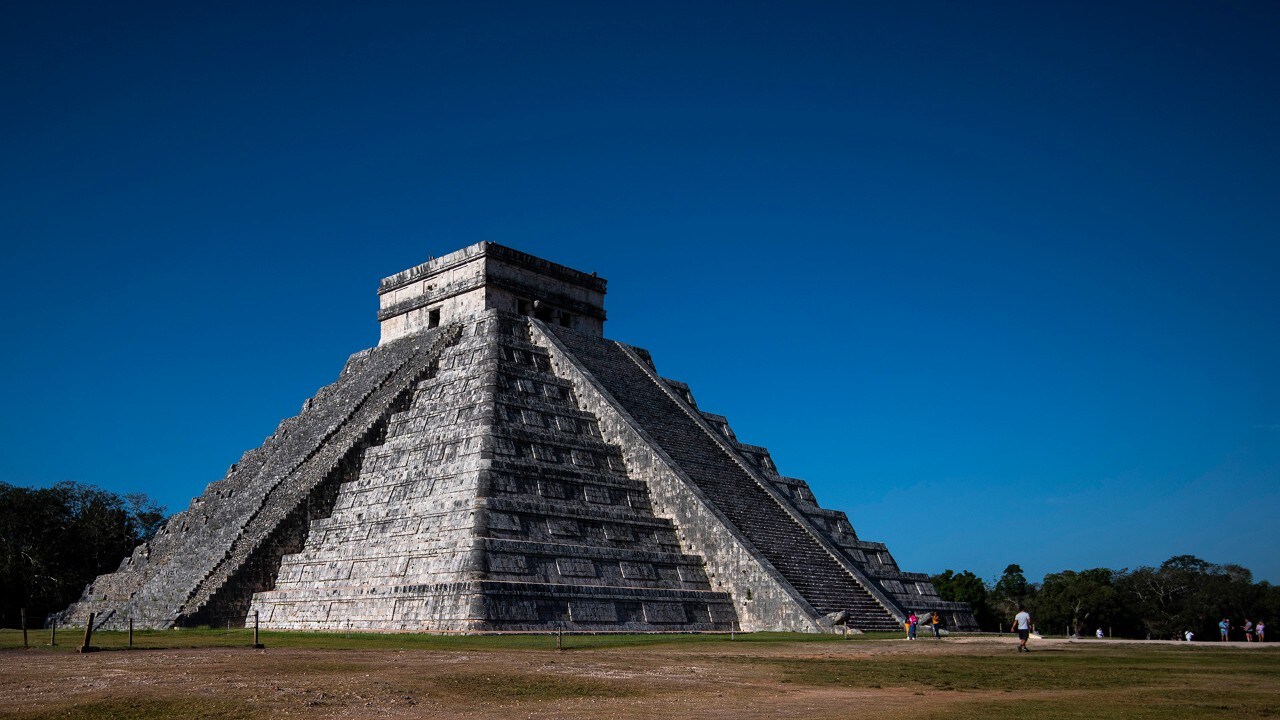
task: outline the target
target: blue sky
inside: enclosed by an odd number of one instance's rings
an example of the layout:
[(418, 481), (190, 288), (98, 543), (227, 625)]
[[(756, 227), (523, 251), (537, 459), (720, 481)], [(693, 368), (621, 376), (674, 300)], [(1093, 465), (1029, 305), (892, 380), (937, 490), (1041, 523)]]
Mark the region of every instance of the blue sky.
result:
[(0, 481), (34, 486), (69, 479), (153, 495), (176, 512), (338, 372), (347, 355), (377, 342), (375, 283), (383, 276), (480, 240), (493, 240), (609, 279), (607, 336), (650, 349), (663, 374), (690, 383), (703, 409), (727, 415), (743, 441), (769, 446), (782, 472), (809, 480), (823, 505), (847, 511), (863, 538), (886, 542), (908, 570), (970, 569), (989, 579), (1015, 561), (1035, 577), (1068, 568), (1135, 567), (1184, 553), (1249, 566), (1259, 578), (1280, 582), (1274, 509), (1280, 494), (1280, 247), (1275, 236), (1280, 214), (1280, 7), (1272, 3), (456, 3), (45, 3), (7, 4), (0, 12), (0, 241), (3, 245)]

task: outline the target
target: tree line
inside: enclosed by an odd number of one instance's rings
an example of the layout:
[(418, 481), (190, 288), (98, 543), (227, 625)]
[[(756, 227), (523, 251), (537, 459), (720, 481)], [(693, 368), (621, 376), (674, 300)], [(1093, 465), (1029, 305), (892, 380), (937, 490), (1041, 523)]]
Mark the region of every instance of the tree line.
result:
[(1093, 635), (1098, 627), (1111, 636), (1133, 638), (1178, 639), (1190, 629), (1198, 640), (1218, 640), (1218, 622), (1225, 617), (1231, 620), (1233, 639), (1244, 639), (1237, 629), (1247, 619), (1280, 621), (1280, 588), (1265, 581), (1255, 583), (1251, 572), (1240, 565), (1212, 563), (1188, 554), (1172, 557), (1156, 567), (1116, 570), (1101, 568), (1046, 574), (1040, 583), (1029, 582), (1019, 564), (1010, 564), (995, 582), (985, 582), (970, 571), (946, 571), (931, 578), (942, 599), (969, 602), (983, 631), (1007, 630), (1019, 605), (1028, 609), (1040, 633)]
[(165, 519), (164, 509), (143, 493), (120, 495), (91, 486), (64, 481), (47, 488), (26, 488), (0, 482), (0, 627), (18, 627), (21, 610), (25, 607), (29, 625), (39, 627), (50, 613), (60, 611), (78, 599), (85, 586), (98, 575), (114, 570), (137, 545), (154, 535)]
[[(1225, 616), (1238, 628), (1245, 618), (1271, 620), (1280, 626), (1280, 589), (1267, 582), (1254, 582), (1251, 571), (1239, 565), (1211, 563), (1191, 555), (1179, 555), (1155, 567), (1115, 570), (1100, 568), (1047, 574), (1038, 584), (1028, 581), (1021, 567), (1012, 563), (995, 582), (987, 582), (969, 571), (946, 571), (930, 578), (943, 599), (969, 603), (983, 631), (1006, 630), (1019, 605), (1030, 611), (1041, 633), (1092, 634), (1098, 627), (1117, 637), (1173, 638), (1191, 629), (1199, 639), (1217, 639), (1217, 623)], [(84, 587), (98, 575), (112, 571), (138, 545), (153, 536), (165, 519), (164, 509), (142, 493), (122, 495), (74, 482), (62, 482), (47, 488), (26, 488), (0, 482), (0, 627), (16, 627), (24, 607), (30, 624), (39, 626), (49, 613), (59, 611), (78, 599)]]

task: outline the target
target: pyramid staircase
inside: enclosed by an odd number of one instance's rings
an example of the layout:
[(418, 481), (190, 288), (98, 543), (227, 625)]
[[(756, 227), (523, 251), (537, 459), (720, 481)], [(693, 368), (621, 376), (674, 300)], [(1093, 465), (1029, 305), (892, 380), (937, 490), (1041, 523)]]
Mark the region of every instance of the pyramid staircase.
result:
[(794, 516), (780, 499), (744, 468), (742, 459), (736, 457), (701, 424), (695, 421), (638, 355), (611, 341), (557, 328), (557, 337), (610, 393), (758, 551), (820, 615), (847, 611), (852, 617), (848, 624), (863, 630), (897, 630), (901, 626), (890, 600), (875, 597), (876, 590), (855, 574), (805, 521)]
[(526, 318), (489, 313), (467, 328), (464, 340), (444, 354), (439, 373), (420, 382), (406, 408), (391, 417), (383, 443), (366, 449), (359, 475), (340, 485), (331, 517), (315, 521), (304, 548), (283, 557), (274, 589), (256, 594), (252, 606), (267, 628), (423, 629), (451, 631), (602, 630), (728, 630), (737, 627), (729, 595), (712, 590), (699, 557), (682, 552), (672, 522), (653, 515), (644, 483), (628, 477), (618, 449), (602, 440), (594, 416), (579, 409), (568, 383), (552, 374), (546, 351), (530, 343)]
[(262, 446), (245, 454), (220, 481), (213, 483), (182, 512), (169, 519), (153, 539), (135, 549), (114, 573), (104, 574), (88, 585), (78, 602), (51, 617), (61, 625), (83, 625), (91, 613), (96, 613), (95, 625), (109, 629), (125, 629), (131, 618), (138, 627), (163, 629), (179, 625), (240, 625), (245, 621), (244, 608), (253, 592), (270, 586), (279, 555), (302, 542), (309, 525), (299, 512), (314, 502), (316, 511), (323, 511), (324, 498), (376, 434), (377, 429), (401, 395), (432, 370), (442, 350), (457, 339), (459, 328), (443, 328), (358, 353), (349, 360), (338, 380), (307, 401), (299, 415), (284, 421)]

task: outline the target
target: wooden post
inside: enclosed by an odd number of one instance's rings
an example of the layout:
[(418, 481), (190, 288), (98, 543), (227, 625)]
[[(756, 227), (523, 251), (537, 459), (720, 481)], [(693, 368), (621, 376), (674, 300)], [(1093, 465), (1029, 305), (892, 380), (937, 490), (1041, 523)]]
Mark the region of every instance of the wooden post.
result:
[(57, 622), (55, 618), (51, 623), (50, 646), (56, 646), (56, 636)]
[(254, 610), (254, 622), (253, 649), (262, 649), (265, 647), (259, 640), (259, 611)]
[(20, 609), (20, 619), (23, 638), (23, 648), (25, 649), (29, 647), (28, 642), (28, 638), (26, 614), (26, 610), (25, 607)]
[(133, 644), (133, 633), (134, 625), (133, 620), (130, 616), (129, 620), (128, 631), (128, 648), (132, 650)]
[(563, 648), (562, 645), (562, 629), (558, 628), (557, 631), (557, 650), (561, 652)]
[(91, 641), (95, 617), (95, 613), (90, 613), (85, 629), (83, 644), (81, 648), (77, 652), (84, 653), (92, 652), (98, 649), (91, 645)]

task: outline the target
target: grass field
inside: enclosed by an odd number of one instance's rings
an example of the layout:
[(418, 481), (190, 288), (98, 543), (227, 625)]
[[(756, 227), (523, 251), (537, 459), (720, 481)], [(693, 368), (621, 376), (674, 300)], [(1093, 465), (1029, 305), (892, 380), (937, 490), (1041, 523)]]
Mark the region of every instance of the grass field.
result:
[[(445, 635), (439, 634), (373, 633), (332, 633), (263, 631), (259, 641), (274, 648), (357, 649), (367, 650), (556, 649), (557, 637), (552, 634)], [(198, 628), (175, 630), (136, 630), (133, 635), (133, 649), (178, 649), (183, 648), (246, 647), (252, 644), (253, 630)], [(729, 634), (568, 634), (558, 640), (566, 649), (621, 647), (644, 645), (717, 643), (729, 640)], [(28, 631), (28, 649), (49, 652), (75, 652), (82, 644), (84, 628), (59, 630), (56, 635), (56, 647), (50, 645), (50, 630)], [(758, 643), (796, 642), (841, 642), (841, 636), (794, 633), (751, 633), (733, 635), (733, 642)], [(91, 644), (104, 650), (121, 650), (129, 648), (129, 635), (123, 631), (94, 631)], [(0, 650), (23, 648), (23, 638), (20, 630), (0, 629)], [(871, 633), (849, 637), (859, 640), (898, 638), (899, 633)]]
[[(1270, 647), (1221, 647), (1214, 643), (1162, 644), (1051, 640), (1036, 642), (1033, 654), (1018, 655), (1009, 639), (966, 637), (908, 642), (892, 637), (861, 636), (853, 640), (811, 635), (642, 635), (564, 636), (564, 651), (555, 651), (555, 636), (444, 636), (353, 634), (262, 633), (267, 650), (248, 649), (250, 634), (243, 631), (187, 630), (135, 633), (135, 648), (78, 655), (79, 634), (59, 635), (59, 646), (20, 650), (21, 635), (0, 630), (0, 649), (0, 718), (43, 720), (57, 718), (398, 718), (424, 717), (563, 718), (767, 718), (1280, 718), (1280, 651)], [(95, 646), (120, 648), (127, 639), (122, 633), (95, 634)]]

